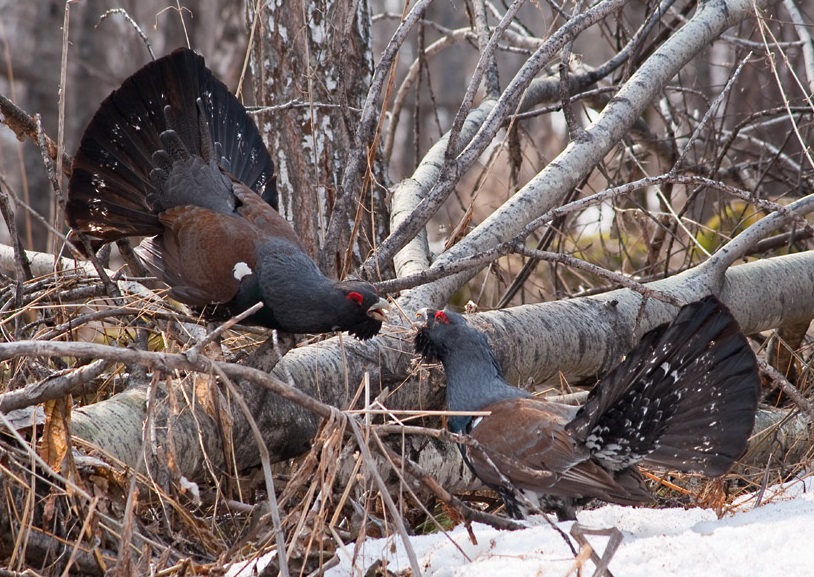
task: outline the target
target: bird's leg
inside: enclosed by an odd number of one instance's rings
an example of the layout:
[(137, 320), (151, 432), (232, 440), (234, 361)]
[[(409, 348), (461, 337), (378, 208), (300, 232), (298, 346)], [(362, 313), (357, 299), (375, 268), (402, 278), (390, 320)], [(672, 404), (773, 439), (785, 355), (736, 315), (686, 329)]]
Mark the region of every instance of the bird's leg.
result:
[[(578, 522), (574, 522), (570, 530), (571, 535), (575, 538), (580, 545), (589, 547), (591, 552), (590, 557), (596, 567), (593, 577), (614, 577), (608, 568), (608, 566), (613, 556), (621, 543), (624, 535), (616, 527), (604, 528), (593, 528), (583, 525)], [(609, 541), (601, 557), (598, 556), (595, 550), (587, 541), (585, 535), (596, 535), (609, 537)]]
[[(272, 329), (269, 334), (268, 338), (261, 343), (254, 353), (256, 357), (264, 359), (261, 369), (266, 372), (270, 373), (290, 350), (296, 347), (297, 343), (297, 339), (295, 334), (276, 329)], [(289, 384), (293, 382), (291, 377), (287, 375), (286, 379)]]
[(297, 346), (297, 339), (295, 334), (275, 329), (272, 334), (272, 340), (274, 349), (277, 356), (277, 363), (291, 350)]
[[(273, 367), (277, 365), (289, 351), (293, 349), (297, 343), (296, 335), (295, 334), (275, 329), (272, 332), (271, 342), (276, 356)], [(287, 382), (294, 387), (294, 380), (287, 367), (284, 367), (285, 374)]]

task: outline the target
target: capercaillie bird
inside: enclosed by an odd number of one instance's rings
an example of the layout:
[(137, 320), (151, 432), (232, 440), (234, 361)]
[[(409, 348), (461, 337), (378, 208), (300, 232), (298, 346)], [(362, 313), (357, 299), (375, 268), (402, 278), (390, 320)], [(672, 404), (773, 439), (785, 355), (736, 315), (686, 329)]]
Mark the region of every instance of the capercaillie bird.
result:
[(153, 274), (171, 287), (170, 296), (194, 307), (220, 303), (233, 316), (262, 301), (264, 306), (247, 321), (292, 333), (320, 333), (345, 330), (363, 340), (378, 334), (389, 307), (370, 283), (358, 281), (334, 281), (324, 276), (303, 248), (291, 225), (278, 212), (273, 162), (254, 123), (241, 103), (207, 68), (202, 57), (183, 47), (137, 70), (103, 101), (84, 133), (73, 163), (65, 215), (70, 227), (89, 236), (95, 246), (130, 236), (146, 236), (136, 251)]
[(636, 347), (592, 389), (584, 406), (578, 407), (541, 400), (507, 383), (484, 334), (468, 325), (463, 316), (450, 311), (428, 311), (426, 322), (416, 333), (414, 346), (425, 362), (441, 361), (447, 377), (446, 396), (449, 411), (489, 411), (488, 417), (450, 416), (447, 423), (451, 431), (472, 436), (482, 451), (461, 444), (461, 450), (473, 473), (502, 496), (509, 514), (519, 519), (525, 514), (516, 491), (530, 492), (540, 496), (545, 508), (557, 513), (560, 519), (575, 519), (577, 500), (592, 498), (625, 505), (645, 504), (654, 500), (637, 465), (715, 476), (724, 475), (745, 450), (754, 423), (760, 384), (756, 358), (734, 317), (716, 297), (710, 296), (682, 307), (673, 321), (647, 332)]

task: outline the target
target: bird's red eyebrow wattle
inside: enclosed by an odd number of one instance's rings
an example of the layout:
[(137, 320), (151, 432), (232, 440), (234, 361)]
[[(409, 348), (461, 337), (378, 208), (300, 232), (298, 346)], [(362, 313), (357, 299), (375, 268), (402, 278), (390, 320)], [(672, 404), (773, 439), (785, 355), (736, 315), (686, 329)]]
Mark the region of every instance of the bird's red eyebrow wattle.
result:
[(438, 322), (445, 324), (449, 324), (449, 319), (445, 312), (443, 311), (437, 311), (434, 316), (435, 320)]
[(350, 300), (358, 305), (362, 305), (364, 298), (363, 300), (363, 295), (357, 292), (354, 291), (350, 292), (346, 295), (346, 299)]

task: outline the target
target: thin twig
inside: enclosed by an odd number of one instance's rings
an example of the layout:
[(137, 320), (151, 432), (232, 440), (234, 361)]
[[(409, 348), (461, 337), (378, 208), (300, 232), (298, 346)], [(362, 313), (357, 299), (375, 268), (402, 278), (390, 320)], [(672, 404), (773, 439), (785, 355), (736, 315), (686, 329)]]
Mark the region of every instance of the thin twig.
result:
[[(517, 12), (526, 0), (514, 0), (508, 8), (502, 19), (494, 29), (486, 44), (482, 46), (480, 57), (455, 116), (450, 129), (447, 149), (445, 155), (445, 167), (444, 172), (451, 170), (457, 174), (462, 174), (461, 168), (456, 161), (459, 147), (458, 142), (462, 127), (470, 111), (484, 74), (495, 67), (494, 54), (503, 32), (514, 19)], [(493, 96), (489, 92), (487, 96)], [(480, 32), (479, 37), (484, 33)]]
[(332, 411), (331, 407), (292, 387), (263, 371), (242, 365), (211, 360), (201, 354), (191, 358), (184, 354), (180, 354), (146, 351), (103, 345), (95, 343), (71, 342), (37, 341), (28, 340), (11, 343), (0, 343), (0, 361), (19, 356), (65, 356), (81, 358), (105, 359), (126, 364), (141, 365), (153, 370), (168, 372), (176, 370), (210, 373), (217, 367), (232, 379), (244, 379), (262, 386), (323, 418), (329, 418)]
[(688, 141), (687, 141), (674, 165), (673, 170), (675, 172), (682, 168), (685, 158), (692, 148), (696, 140), (698, 140), (720, 105), (727, 97), (734, 86), (736, 80), (738, 79), (743, 68), (752, 56), (752, 52), (749, 52), (740, 62), (736, 69), (731, 75), (723, 89), (716, 97), (707, 110)]
[[(50, 476), (57, 480), (63, 487), (70, 487), (74, 494), (79, 496), (88, 503), (92, 502), (93, 496), (75, 482), (55, 471), (37, 453), (29, 442), (25, 440), (10, 422), (4, 413), (0, 410), (0, 422), (9, 434), (14, 437), (18, 444), (31, 460)], [(122, 523), (102, 512), (97, 510), (96, 513), (105, 523), (104, 527), (114, 536), (121, 539)], [(164, 550), (163, 545), (142, 535), (135, 535), (142, 543), (146, 543), (158, 550)]]
[(121, 8), (114, 8), (106, 11), (100, 16), (96, 26), (97, 27), (107, 18), (116, 15), (122, 15), (125, 19), (137, 33), (148, 51), (152, 60), (157, 59), (148, 38), (141, 28), (125, 9)]
[(432, 0), (418, 0), (396, 30), (377, 63), (354, 138), (352, 153), (348, 155), (336, 201), (325, 235), (325, 242), (321, 250), (322, 254), (333, 255), (336, 251), (336, 243), (344, 236), (339, 233), (347, 222), (356, 196), (353, 192), (367, 157), (368, 152), (367, 147), (379, 116), (379, 100), (393, 64), (400, 48), (413, 28), (423, 15)]
[(99, 359), (79, 368), (54, 374), (39, 382), (28, 384), (24, 388), (11, 391), (0, 394), (0, 411), (7, 413), (12, 410), (16, 410), (63, 397), (74, 392), (78, 388), (101, 375), (110, 366), (111, 360)]
[[(42, 135), (42, 139), (45, 143), (45, 147), (52, 159), (55, 159), (57, 154), (57, 145), (50, 137), (38, 130), (37, 121), (12, 101), (0, 92), (0, 120), (10, 128), (16, 135), (18, 139), (22, 139), (24, 135), (29, 137), (33, 142), (38, 143), (39, 135)], [(72, 158), (68, 155), (63, 153), (62, 164), (63, 172), (65, 176), (70, 176)]]
[[(15, 307), (18, 311), (23, 308), (24, 290), (24, 283), (32, 277), (31, 268), (17, 231), (14, 209), (8, 195), (3, 189), (10, 190), (9, 185), (1, 173), (0, 176), (0, 211), (7, 226), (14, 251), (15, 273)], [(23, 318), (19, 315), (15, 319), (14, 338), (19, 338)]]
[[(489, 50), (488, 45), (490, 38), (490, 32), (484, 0), (473, 0), (472, 2), (475, 27), (479, 48), (482, 55), (487, 55)], [(486, 98), (497, 98), (500, 93), (499, 79), (497, 62), (492, 49), (492, 53), (488, 54), (488, 61), (487, 68), (484, 75), (485, 80)], [(514, 21), (514, 14), (510, 20)]]
[[(759, 234), (755, 233), (753, 239), (738, 250), (747, 250), (753, 243), (791, 220), (798, 222), (807, 230), (812, 229), (803, 216), (814, 209), (814, 195), (806, 197), (786, 206), (760, 198), (749, 192), (730, 185), (701, 176), (689, 175), (679, 175), (671, 172), (663, 175), (643, 178), (633, 182), (614, 187), (560, 206), (549, 211), (528, 223), (514, 238), (478, 254), (458, 259), (453, 262), (436, 264), (430, 268), (417, 274), (375, 283), (381, 293), (390, 293), (425, 284), (461, 272), (483, 266), (513, 252), (536, 230), (559, 217), (593, 206), (614, 198), (631, 194), (639, 190), (668, 183), (709, 187), (752, 203), (758, 207), (775, 212), (779, 220), (767, 221), (768, 217), (759, 221), (745, 230), (729, 244), (744, 242), (742, 237), (757, 227), (761, 229)], [(724, 245), (719, 251), (720, 252), (730, 245)]]
[(420, 577), (422, 575), (420, 567), (402, 516), (392, 499), (385, 483), (376, 469), (375, 463), (365, 440), (355, 419), (348, 417), (348, 423), (352, 430), (361, 453), (367, 464), (368, 473), (372, 476), (380, 492), (381, 497), (390, 513), (393, 521), (402, 539), (407, 556), (414, 576)]
[(807, 414), (810, 420), (814, 423), (814, 407), (809, 400), (804, 397), (778, 370), (770, 365), (764, 359), (758, 358), (758, 366), (763, 373), (771, 379), (771, 386), (783, 392), (802, 411)]
[(230, 391), (232, 398), (236, 400), (247, 421), (259, 451), (271, 516), (276, 537), (278, 566), (282, 577), (289, 577), (288, 564), (286, 557), (285, 535), (278, 506), (271, 467), (271, 461), (269, 452), (262, 434), (244, 398), (221, 368), (214, 366), (215, 372)]
[(532, 249), (518, 243), (513, 249), (516, 253), (548, 262), (554, 262), (585, 271), (637, 292), (647, 298), (653, 298), (680, 308), (685, 304), (682, 300), (662, 291), (647, 286), (638, 282), (623, 274), (617, 273), (566, 254)]
[(210, 332), (202, 339), (184, 353), (188, 358), (195, 359), (198, 355), (202, 354), (203, 349), (210, 343), (217, 339), (226, 331), (231, 329), (243, 320), (257, 312), (264, 306), (262, 300), (239, 314), (218, 325), (214, 330)]
[[(489, 112), (476, 134), (457, 157), (453, 166), (445, 169), (421, 202), (412, 210), (411, 214), (401, 219), (399, 224), (379, 246), (376, 252), (363, 265), (365, 270), (377, 270), (374, 264), (387, 262), (422, 230), (446, 200), (458, 182), (458, 176), (470, 169), (494, 138), (498, 131), (518, 109), (519, 101), (534, 78), (548, 61), (569, 41), (581, 32), (624, 5), (628, 0), (604, 0), (585, 12), (577, 15), (560, 28), (529, 58), (504, 91), (496, 103), (484, 102), (481, 107), (488, 106)], [(452, 141), (451, 130), (448, 139)]]

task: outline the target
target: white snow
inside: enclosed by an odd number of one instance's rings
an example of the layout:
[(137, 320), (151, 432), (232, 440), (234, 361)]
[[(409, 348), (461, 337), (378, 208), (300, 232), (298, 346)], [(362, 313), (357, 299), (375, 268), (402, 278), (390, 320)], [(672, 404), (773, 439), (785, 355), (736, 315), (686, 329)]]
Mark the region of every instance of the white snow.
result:
[[(800, 577), (814, 574), (814, 553), (809, 532), (814, 522), (814, 483), (809, 479), (771, 488), (764, 493), (762, 505), (755, 507), (755, 496), (742, 499), (735, 507), (735, 512), (718, 519), (713, 511), (701, 509), (650, 509), (610, 505), (577, 514), (582, 525), (599, 528), (616, 527), (625, 537), (608, 566), (616, 577), (686, 576), (713, 575), (717, 577), (756, 576)], [(463, 525), (447, 533), (411, 537), (410, 541), (423, 575), (427, 577), (499, 577), (576, 575), (574, 557), (560, 536), (541, 518), (531, 518), (527, 529), (516, 531), (500, 531), (479, 523), (472, 526), (478, 544), (473, 544)], [(326, 572), (327, 577), (363, 576), (374, 562), (385, 558), (388, 571), (410, 575), (410, 565), (401, 538), (394, 536), (386, 539), (366, 540), (354, 565), (351, 560), (353, 544), (340, 554), (340, 564)], [(607, 537), (587, 536), (588, 540), (601, 556), (608, 541)], [(585, 560), (581, 575), (590, 577), (595, 569), (592, 562)], [(567, 535), (572, 522), (558, 523)]]

